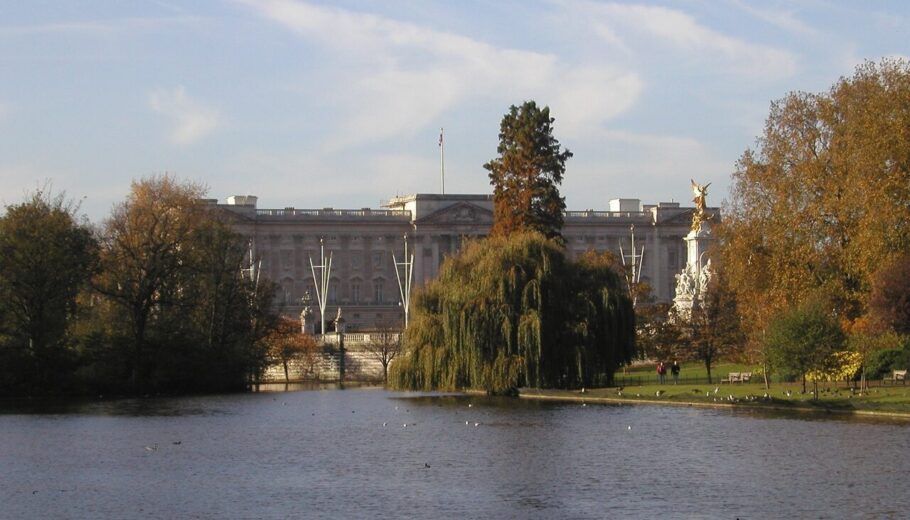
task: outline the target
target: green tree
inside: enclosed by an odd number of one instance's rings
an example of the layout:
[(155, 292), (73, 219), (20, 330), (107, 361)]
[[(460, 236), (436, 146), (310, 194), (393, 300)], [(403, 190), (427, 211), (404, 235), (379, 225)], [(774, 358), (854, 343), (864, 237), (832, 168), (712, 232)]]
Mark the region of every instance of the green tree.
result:
[(679, 345), (676, 350), (681, 357), (698, 360), (704, 364), (709, 382), (712, 382), (711, 369), (717, 360), (733, 356), (742, 351), (743, 341), (735, 296), (726, 284), (725, 270), (716, 269), (706, 288), (705, 294), (695, 299), (690, 312), (683, 315), (676, 310), (672, 324), (677, 330)]
[(497, 152), (499, 156), (485, 164), (493, 188), (494, 222), (491, 234), (502, 236), (521, 230), (537, 231), (549, 238), (560, 237), (565, 207), (564, 198), (560, 196), (559, 189), (565, 170), (565, 162), (574, 155), (569, 151), (561, 149), (560, 145), (553, 135), (553, 122), (548, 107), (539, 108), (534, 101), (527, 101), (519, 107), (512, 105), (501, 121)]
[[(798, 307), (778, 314), (771, 322), (766, 339), (773, 363), (779, 368), (801, 377), (803, 394), (806, 392), (806, 376), (811, 371), (824, 372), (829, 369), (834, 353), (843, 349), (845, 342), (845, 337), (837, 319), (826, 302), (810, 300)], [(815, 379), (815, 399), (818, 395), (817, 381)]]
[(830, 296), (839, 316), (850, 321), (861, 315), (868, 299), (872, 272), (895, 253), (910, 250), (910, 125), (910, 66), (906, 61), (889, 59), (877, 64), (868, 62), (858, 67), (852, 77), (840, 79), (827, 93), (814, 94), (797, 92), (773, 103), (766, 125), (755, 150), (747, 150), (740, 159), (733, 175), (732, 197), (720, 230), (723, 239), (722, 256), (730, 272), (731, 285), (740, 303), (753, 345), (763, 343), (771, 315), (803, 302), (809, 294), (821, 291)]
[(65, 366), (66, 358), (72, 358), (70, 348), (65, 339), (75, 311), (77, 295), (87, 284), (96, 263), (97, 245), (87, 224), (79, 221), (76, 215), (77, 207), (67, 202), (63, 194), (53, 196), (45, 191), (37, 191), (24, 203), (8, 206), (5, 214), (0, 220), (0, 297), (6, 310), (5, 323), (12, 340), (22, 351), (33, 367), (28, 376), (31, 386), (45, 389), (66, 378), (72, 367)]
[(680, 351), (681, 342), (679, 338), (680, 330), (669, 318), (672, 309), (670, 304), (663, 302), (656, 302), (643, 304), (639, 302), (635, 308), (636, 320), (636, 344), (639, 352), (643, 358), (650, 359), (668, 360), (676, 358), (681, 360), (687, 358), (687, 354)]
[(404, 351), (392, 368), (392, 384), (405, 388), (438, 389), (478, 388), (497, 393), (510, 392), (521, 386), (567, 388), (596, 384), (609, 384), (617, 367), (631, 360), (634, 350), (634, 316), (630, 300), (619, 276), (611, 267), (610, 259), (599, 255), (587, 255), (575, 263), (569, 262), (558, 244), (538, 233), (529, 232), (495, 237), (470, 243), (459, 256), (447, 260), (438, 278), (416, 295), (412, 321), (405, 336)]

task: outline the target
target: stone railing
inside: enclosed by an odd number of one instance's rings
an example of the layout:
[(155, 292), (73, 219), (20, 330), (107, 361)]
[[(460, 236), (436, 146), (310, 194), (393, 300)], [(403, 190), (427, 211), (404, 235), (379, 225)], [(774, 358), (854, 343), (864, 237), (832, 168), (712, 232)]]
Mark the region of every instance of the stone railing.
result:
[[(316, 354), (308, 355), (297, 355), (288, 361), (288, 380), (293, 382), (310, 380), (327, 381), (345, 380), (350, 381), (382, 381), (383, 369), (380, 359), (381, 356), (365, 347), (372, 341), (398, 341), (400, 334), (396, 332), (356, 332), (343, 334), (345, 349), (338, 348), (339, 335), (335, 333), (328, 333), (324, 335), (316, 335), (316, 340), (323, 345)], [(262, 382), (285, 382), (284, 365), (277, 359), (272, 359), (262, 376)]]
[[(372, 343), (384, 341), (390, 341), (394, 342), (398, 341), (400, 337), (400, 333), (396, 332), (354, 332), (343, 334), (343, 340), (345, 348), (357, 348)], [(323, 335), (316, 334), (316, 341), (335, 346), (339, 343), (339, 334), (330, 332)]]
[(315, 217), (320, 218), (331, 217), (354, 218), (372, 218), (381, 217), (402, 218), (411, 219), (410, 211), (402, 210), (370, 209), (366, 208), (357, 210), (351, 209), (335, 209), (331, 208), (317, 209), (307, 209), (286, 208), (282, 209), (256, 209), (256, 216), (273, 217)]
[(617, 211), (602, 211), (589, 210), (585, 211), (565, 211), (565, 218), (602, 218), (606, 219), (629, 218), (651, 218), (651, 212), (641, 211)]

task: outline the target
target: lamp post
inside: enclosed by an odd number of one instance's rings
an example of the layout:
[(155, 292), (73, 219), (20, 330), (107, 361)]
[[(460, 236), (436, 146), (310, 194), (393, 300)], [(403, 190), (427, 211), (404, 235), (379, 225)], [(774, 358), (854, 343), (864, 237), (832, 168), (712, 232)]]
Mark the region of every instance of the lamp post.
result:
[(301, 299), (303, 306), (300, 317), (302, 334), (313, 334), (310, 330), (312, 323), (311, 324), (312, 311), (310, 307), (312, 302), (312, 298), (309, 290), (306, 290), (303, 297)]

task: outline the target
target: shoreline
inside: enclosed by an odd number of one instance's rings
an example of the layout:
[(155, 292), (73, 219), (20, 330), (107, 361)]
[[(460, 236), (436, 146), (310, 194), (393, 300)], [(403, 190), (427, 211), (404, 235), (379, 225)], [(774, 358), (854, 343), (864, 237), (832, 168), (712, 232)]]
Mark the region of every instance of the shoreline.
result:
[(531, 390), (519, 390), (518, 399), (527, 399), (574, 402), (588, 402), (614, 404), (647, 405), (727, 409), (797, 412), (849, 415), (862, 417), (899, 419), (905, 421), (910, 421), (910, 412), (906, 412), (809, 407), (796, 404), (788, 406), (782, 406), (771, 404), (751, 403), (747, 404), (725, 403), (709, 403), (694, 401), (680, 401), (645, 399), (628, 399), (612, 397), (585, 395), (565, 395), (558, 393), (563, 391)]

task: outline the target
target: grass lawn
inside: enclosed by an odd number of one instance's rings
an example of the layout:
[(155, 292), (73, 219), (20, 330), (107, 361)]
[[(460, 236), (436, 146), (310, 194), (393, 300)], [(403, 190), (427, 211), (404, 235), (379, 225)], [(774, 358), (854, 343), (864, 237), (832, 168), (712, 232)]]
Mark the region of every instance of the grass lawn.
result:
[[(852, 392), (841, 383), (840, 387), (819, 383), (819, 399), (813, 399), (812, 393), (800, 394), (801, 383), (774, 383), (768, 391), (762, 383), (713, 385), (699, 384), (691, 385), (683, 384), (675, 385), (671, 384), (651, 384), (618, 388), (607, 388), (587, 389), (583, 395), (580, 391), (536, 390), (522, 391), (522, 395), (596, 400), (598, 398), (631, 402), (638, 401), (699, 404), (704, 405), (733, 405), (739, 407), (771, 407), (787, 409), (806, 409), (879, 412), (905, 414), (910, 418), (910, 385), (875, 386), (863, 395)], [(813, 387), (809, 384), (806, 389), (811, 392)]]
[[(632, 367), (628, 367), (616, 371), (614, 376), (619, 383), (630, 385), (639, 381), (644, 384), (657, 383), (657, 376), (654, 365), (639, 365)], [(724, 363), (712, 364), (712, 381), (716, 382), (731, 372), (756, 372), (758, 368), (752, 365), (723, 362)], [(689, 379), (707, 380), (707, 371), (703, 363), (693, 362), (685, 362), (680, 364), (680, 379), (683, 384)], [(673, 381), (668, 366), (667, 381)], [(760, 379), (757, 375), (752, 377)]]

